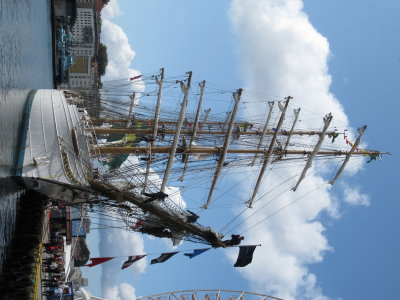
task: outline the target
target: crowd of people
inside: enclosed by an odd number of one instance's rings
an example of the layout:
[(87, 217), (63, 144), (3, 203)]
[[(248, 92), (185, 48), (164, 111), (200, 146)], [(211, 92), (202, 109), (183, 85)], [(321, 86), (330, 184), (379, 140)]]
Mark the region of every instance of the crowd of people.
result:
[[(48, 235), (47, 242), (43, 243), (42, 260), (42, 281), (41, 279), (42, 293), (45, 296), (60, 296), (70, 292), (70, 287), (65, 284), (66, 279), (65, 277), (64, 244), (64, 237), (66, 233), (66, 229), (61, 224), (54, 222), (49, 217), (48, 228)], [(58, 209), (58, 206), (53, 204), (47, 208), (50, 213), (54, 209)]]

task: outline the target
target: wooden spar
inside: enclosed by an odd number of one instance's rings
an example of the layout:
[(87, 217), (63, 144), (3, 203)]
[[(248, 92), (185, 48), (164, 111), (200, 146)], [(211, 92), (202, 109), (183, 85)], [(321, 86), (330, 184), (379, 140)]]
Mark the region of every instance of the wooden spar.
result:
[(148, 154), (148, 158), (147, 163), (146, 170), (143, 187), (143, 192), (145, 192), (150, 171), (150, 167), (152, 160), (152, 155), (151, 150), (154, 145), (154, 140), (155, 140), (157, 136), (158, 124), (159, 115), (161, 103), (162, 92), (162, 88), (164, 77), (164, 68), (163, 68), (159, 70), (161, 71), (159, 80), (157, 76), (155, 76), (155, 80), (159, 87), (158, 91), (157, 96), (156, 110), (155, 110), (153, 130), (152, 136), (150, 142), (150, 150)]
[(225, 121), (222, 125), (222, 129), (224, 132), (225, 128), (225, 127), (228, 122), (231, 118), (230, 119), (231, 113), (232, 112), (226, 112), (226, 117)]
[(200, 94), (198, 107), (196, 113), (195, 119), (193, 127), (193, 131), (188, 148), (190, 149), (191, 146), (196, 137), (198, 125), (199, 125), (199, 120), (202, 102), (204, 94), (205, 82), (206, 81), (204, 81), (199, 84), (200, 90)]
[(309, 157), (303, 170), (296, 185), (291, 190), (296, 191), (301, 182), (305, 177), (307, 171), (312, 165), (312, 161), (317, 154), (321, 147), (324, 140), (325, 134), (329, 126), (332, 119), (333, 118), (331, 114), (329, 114), (324, 117), (323, 122), (324, 120), (324, 126), (322, 132), (318, 141)]
[(132, 118), (133, 109), (135, 105), (134, 101), (135, 101), (136, 94), (134, 91), (133, 94), (130, 96), (131, 100), (130, 108), (129, 109), (127, 122), (126, 126), (127, 130), (129, 128), (131, 124)]
[(205, 113), (205, 115), (202, 124), (201, 122), (201, 127), (202, 129), (204, 125), (207, 125), (211, 123), (212, 122), (206, 122), (208, 121), (209, 113), (211, 112), (211, 108), (208, 109), (204, 111)]
[[(193, 129), (190, 140), (188, 147), (187, 145), (187, 150), (190, 151), (192, 145), (196, 137), (200, 114), (203, 97), (204, 93), (205, 81), (204, 81), (199, 84), (200, 90), (199, 102), (198, 105), (194, 122)], [(184, 161), (184, 165), (180, 181), (183, 181), (187, 168), (187, 166), (189, 158), (189, 153), (187, 156), (186, 154)]]
[(335, 176), (330, 182), (329, 180), (329, 182), (332, 186), (339, 177), (343, 171), (349, 160), (351, 156), (355, 154), (355, 150), (356, 150), (361, 140), (361, 138), (365, 131), (367, 127), (366, 125), (358, 129), (359, 135), (356, 141), (347, 155), (339, 170)]
[(161, 103), (162, 93), (162, 88), (164, 77), (164, 68), (160, 69), (161, 73), (160, 74), (160, 79), (157, 78), (159, 77), (155, 77), (156, 83), (157, 83), (159, 87), (157, 95), (157, 101), (155, 113), (154, 118), (153, 132), (152, 136), (152, 140), (155, 140), (157, 136), (158, 124), (159, 115)]
[(147, 211), (163, 220), (164, 223), (172, 228), (180, 228), (184, 232), (197, 236), (208, 242), (214, 247), (225, 247), (218, 235), (209, 229), (205, 229), (195, 224), (186, 222), (179, 216), (175, 213), (171, 211), (167, 212), (161, 208), (151, 203), (146, 203), (140, 196), (130, 192), (120, 190), (108, 183), (89, 178), (88, 181), (93, 190), (111, 199), (113, 199), (119, 202), (123, 202), (128, 201), (135, 205), (144, 211)]
[[(126, 129), (120, 128), (122, 129), (116, 128), (94, 128), (93, 131), (97, 134), (151, 134), (153, 130), (151, 129)], [(280, 132), (269, 130), (264, 135), (275, 135), (275, 134), (284, 136), (295, 135), (319, 135), (322, 133), (319, 131), (285, 131), (281, 130)], [(226, 131), (214, 131), (200, 130), (196, 132), (196, 135), (226, 135)], [(241, 135), (256, 135), (263, 136), (262, 132), (252, 131), (246, 131), (248, 132), (241, 131), (234, 134)], [(190, 135), (194, 132), (191, 130), (181, 130), (181, 134)], [(168, 134), (175, 134), (176, 130), (163, 130), (163, 133)], [(331, 135), (338, 132), (335, 131), (330, 131), (325, 133), (325, 135)], [(342, 132), (338, 134), (343, 134)], [(235, 123), (236, 125), (239, 123)]]
[[(135, 100), (136, 94), (134, 91), (133, 94), (129, 97), (131, 98), (131, 102), (129, 110), (128, 115), (126, 126), (126, 130), (127, 128), (128, 130), (131, 125), (133, 109), (135, 105)], [(127, 141), (127, 134), (125, 134), (124, 139), (125, 144)]]
[(186, 87), (185, 84), (181, 81), (180, 83), (183, 94), (184, 92), (184, 97), (181, 108), (179, 119), (174, 138), (172, 145), (170, 154), (164, 174), (163, 179), (160, 190), (163, 192), (165, 191), (166, 184), (168, 180), (169, 175), (171, 171), (175, 156), (179, 140), (181, 130), (185, 116), (188, 99), (188, 97), (191, 81), (192, 75), (192, 71), (188, 72), (188, 81)]
[(239, 105), (240, 100), (242, 91), (242, 89), (238, 89), (233, 95), (233, 96), (235, 102), (233, 111), (231, 115), (231, 119), (228, 128), (225, 138), (224, 144), (222, 148), (216, 169), (214, 175), (213, 180), (208, 197), (207, 201), (206, 202), (202, 207), (202, 208), (207, 209), (209, 204), (210, 204), (212, 197), (214, 191), (224, 163), (228, 149), (232, 132), (234, 127), (234, 124)]
[(296, 109), (293, 110), (295, 115), (295, 119), (293, 123), (290, 131), (286, 142), (283, 150), (285, 151), (287, 148), (289, 144), (291, 138), (294, 132), (294, 128), (298, 120), (300, 109), (299, 107), (296, 111)]
[[(96, 118), (94, 118), (90, 120), (93, 123), (123, 123), (127, 122), (127, 119), (121, 119), (101, 118), (94, 119)], [(209, 117), (205, 117), (203, 121), (202, 120), (201, 125), (220, 125), (224, 123), (220, 121), (210, 121), (208, 122), (207, 118)], [(142, 122), (148, 123), (148, 122), (152, 123), (155, 121), (151, 119), (142, 119), (138, 118), (133, 120), (133, 124), (140, 123), (144, 123)], [(176, 125), (178, 121), (173, 121), (163, 120), (166, 126), (167, 125)], [(236, 122), (237, 125), (242, 125), (249, 124), (255, 126), (253, 125), (255, 124), (244, 121), (245, 122)], [(207, 109), (209, 110), (205, 110), (206, 116), (208, 116), (209, 111), (211, 111), (211, 109)]]
[(284, 107), (281, 107), (278, 102), (281, 111), (281, 115), (276, 129), (276, 133), (273, 136), (270, 143), (269, 148), (265, 156), (263, 164), (260, 170), (259, 174), (253, 193), (251, 197), (246, 203), (250, 209), (252, 206), (252, 204), (257, 193), (263, 177), (274, 149), (274, 145), (277, 138), (277, 134), (280, 130), (282, 126), (285, 116), (286, 110), (290, 101), (292, 97), (288, 96)]
[[(107, 146), (93, 147), (92, 145), (91, 151), (94, 155), (96, 148), (103, 154), (144, 154), (148, 153), (149, 149), (148, 147), (113, 147)], [(176, 153), (177, 154), (187, 153), (192, 154), (221, 154), (221, 147), (199, 147), (195, 146), (189, 151), (183, 148), (177, 148)], [(267, 152), (263, 149), (228, 149), (226, 153), (233, 154), (262, 154), (267, 155)], [(312, 151), (304, 150), (289, 150), (283, 151), (279, 149), (275, 149), (271, 152), (275, 155), (310, 155)], [(348, 155), (350, 151), (344, 151), (337, 150), (333, 151), (319, 151), (316, 155), (325, 156), (337, 156)], [(152, 153), (159, 154), (167, 154), (171, 152), (171, 147), (152, 147)], [(379, 155), (384, 154), (389, 154), (386, 152), (381, 152), (373, 150), (365, 150), (352, 153), (352, 155), (364, 155), (375, 154)]]
[[(273, 107), (275, 103), (274, 101), (270, 101), (268, 102), (269, 108), (269, 110), (267, 118), (258, 144), (257, 149), (261, 149), (259, 148), (261, 147), (265, 136), (266, 136), (268, 129), (269, 122), (272, 114)], [(251, 166), (253, 166), (255, 161), (256, 160), (258, 155), (256, 154), (254, 157), (253, 162), (252, 160)], [(239, 133), (240, 135), (240, 132)]]

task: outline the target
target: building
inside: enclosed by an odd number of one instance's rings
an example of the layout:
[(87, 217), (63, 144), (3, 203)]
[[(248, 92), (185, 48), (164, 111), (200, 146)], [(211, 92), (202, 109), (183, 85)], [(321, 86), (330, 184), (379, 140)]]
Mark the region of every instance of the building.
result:
[(54, 12), (55, 16), (59, 21), (60, 25), (63, 24), (67, 24), (71, 27), (73, 25), (76, 19), (76, 1), (74, 0), (55, 0), (54, 3)]
[(94, 82), (94, 78), (95, 74), (93, 74), (91, 64), (92, 57), (88, 56), (75, 56), (75, 63), (69, 70), (69, 87), (88, 87), (92, 86)]
[(78, 8), (87, 8), (94, 9), (94, 8), (96, 4), (97, 0), (77, 0), (76, 3)]
[[(95, 19), (94, 2), (82, 2), (82, 0), (77, 2), (77, 15), (75, 25), (70, 29), (74, 37), (74, 42), (70, 52), (75, 56), (75, 64), (69, 69), (69, 85), (71, 88), (84, 87), (90, 87), (94, 84), (95, 74), (93, 73), (92, 60), (94, 58), (96, 50), (95, 25)], [(91, 8), (87, 7), (91, 6)]]
[(55, 0), (55, 10), (58, 24), (65, 28), (66, 32), (72, 34), (72, 44), (68, 45), (68, 52), (72, 57), (73, 62), (72, 67), (69, 67), (66, 76), (68, 79), (59, 85), (60, 88), (70, 88), (82, 90), (92, 89), (98, 87), (100, 80), (98, 73), (98, 66), (95, 60), (100, 43), (99, 35), (101, 28), (100, 13), (104, 5), (102, 0)]
[(86, 56), (93, 57), (95, 53), (95, 16), (93, 8), (83, 8), (77, 7), (77, 12), (76, 21), (74, 25), (71, 29), (71, 31), (74, 36), (74, 44), (71, 50), (76, 56)]

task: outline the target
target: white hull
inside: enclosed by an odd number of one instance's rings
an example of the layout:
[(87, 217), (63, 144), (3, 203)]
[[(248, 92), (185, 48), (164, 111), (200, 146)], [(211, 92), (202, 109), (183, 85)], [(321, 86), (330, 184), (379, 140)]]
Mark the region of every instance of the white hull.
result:
[(51, 197), (58, 198), (87, 198), (87, 192), (81, 194), (80, 189), (85, 190), (89, 185), (86, 178), (91, 171), (89, 151), (84, 129), (85, 125), (85, 115), (79, 111), (75, 105), (68, 104), (63, 92), (59, 90), (37, 90), (30, 100), (30, 110), (26, 108), (26, 114), (25, 125), (22, 129), (18, 163), (16, 170), (16, 175), (21, 177), (27, 186)]

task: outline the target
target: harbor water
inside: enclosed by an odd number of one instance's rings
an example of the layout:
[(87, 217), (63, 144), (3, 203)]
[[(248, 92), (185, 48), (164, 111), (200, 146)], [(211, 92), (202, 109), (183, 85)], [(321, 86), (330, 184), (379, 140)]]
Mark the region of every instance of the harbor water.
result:
[(10, 178), (13, 174), (18, 145), (18, 130), (20, 126), (27, 97), (32, 89), (45, 88), (53, 88), (52, 43), (51, 18), (51, 0), (0, 0), (0, 138), (0, 271), (5, 259), (6, 250), (13, 235), (18, 204), (20, 195), (25, 191)]

